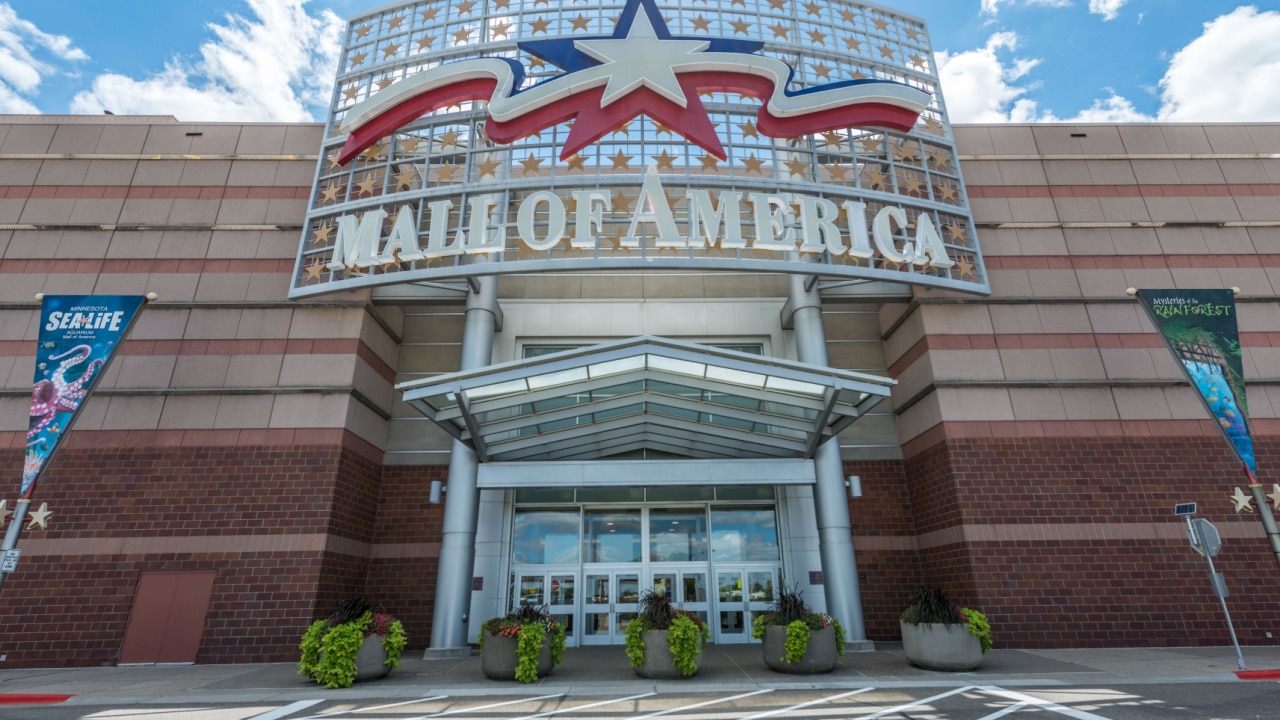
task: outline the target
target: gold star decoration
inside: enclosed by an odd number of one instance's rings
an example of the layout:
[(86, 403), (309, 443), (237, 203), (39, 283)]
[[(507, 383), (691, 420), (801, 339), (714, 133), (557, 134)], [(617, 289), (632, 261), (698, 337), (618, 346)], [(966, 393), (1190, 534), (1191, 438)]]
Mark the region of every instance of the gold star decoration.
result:
[(819, 63), (813, 70), (815, 77), (826, 80), (830, 80), (830, 74), (833, 69)]
[(428, 8), (421, 11), (420, 16), (423, 23), (426, 23), (432, 21), (438, 16), (439, 8), (433, 7), (432, 8)]
[(884, 156), (883, 141), (869, 138), (863, 138), (862, 142), (865, 154), (869, 155)]
[(689, 19), (695, 30), (709, 31), (709, 25), (711, 21), (700, 14), (696, 19)]
[(872, 189), (878, 189), (885, 190), (886, 184), (887, 176), (883, 173), (869, 167), (863, 170), (868, 182), (868, 187)]
[(540, 17), (529, 23), (531, 30), (531, 34), (535, 34), (539, 32), (546, 34), (549, 26), (549, 21), (542, 17)]
[(350, 67), (353, 68), (363, 65), (367, 58), (367, 53), (360, 52), (350, 57)]
[(493, 26), (491, 29), (492, 39), (506, 38), (512, 26), (512, 24), (503, 22)]
[(920, 38), (920, 31), (914, 27), (909, 26), (906, 27), (904, 32), (910, 40), (915, 41)]
[(893, 49), (887, 44), (882, 44), (878, 49), (882, 58), (891, 59), (893, 58)]
[(671, 155), (664, 149), (660, 155), (653, 155), (651, 156), (659, 170), (665, 169), (669, 171), (674, 171), (673, 163), (677, 159), (677, 156)]
[(353, 85), (343, 89), (343, 95), (344, 101), (353, 101), (358, 95), (360, 91), (360, 87), (357, 85)]
[(838, 132), (832, 131), (822, 132), (822, 134), (825, 144), (830, 148), (834, 148), (834, 150), (839, 151), (842, 147), (844, 139)]
[(510, 0), (494, 0), (494, 9), (509, 9)]
[(628, 197), (620, 191), (615, 191), (611, 200), (611, 207), (615, 213), (629, 213), (634, 200)]
[(313, 262), (306, 267), (306, 281), (311, 281), (312, 280), (319, 281), (321, 278), (321, 274), (324, 268), (319, 259), (320, 258), (315, 258)]
[(814, 45), (819, 46), (825, 45), (826, 35), (818, 30), (810, 30), (808, 33), (810, 40)]
[(883, 18), (877, 18), (873, 20), (873, 23), (877, 29), (881, 32), (888, 32), (888, 21)]
[(375, 185), (377, 185), (381, 178), (374, 174), (370, 174), (363, 180), (357, 183), (357, 196), (368, 194), (372, 196)]
[(942, 136), (944, 132), (943, 124), (933, 117), (931, 116), (925, 119), (924, 123), (928, 132), (933, 135)]
[(442, 134), (439, 138), (442, 150), (449, 147), (459, 148), (458, 141), (460, 138), (460, 133), (452, 130)]
[(806, 161), (784, 161), (788, 168), (789, 177), (799, 176), (800, 178), (804, 179), (809, 168), (809, 163)]
[(773, 32), (773, 38), (786, 38), (790, 29), (780, 23), (777, 23), (769, 29)]
[(851, 79), (858, 80), (865, 80), (871, 77), (866, 73), (861, 70), (857, 70), (855, 71), (851, 71), (850, 74)]
[(458, 13), (463, 14), (470, 14), (475, 4), (472, 0), (464, 0), (464, 2), (458, 3), (456, 6)]
[(855, 23), (857, 18), (856, 14), (852, 11), (848, 9), (842, 9), (840, 12), (841, 16), (845, 23), (851, 24)]
[(809, 2), (804, 5), (806, 12), (811, 16), (819, 16), (821, 11), (821, 6), (814, 2)]
[(846, 49), (852, 52), (861, 52), (861, 41), (852, 37), (844, 37), (842, 39), (846, 46)]
[(542, 59), (535, 56), (529, 59), (530, 69), (539, 69), (545, 67), (545, 63)]
[(768, 0), (769, 4), (771, 5), (772, 9), (779, 10), (785, 9), (786, 0)]
[(354, 36), (356, 40), (366, 39), (372, 29), (370, 25), (364, 25), (355, 29)]
[(502, 164), (498, 161), (494, 160), (491, 157), (484, 161), (475, 163), (475, 166), (479, 172), (479, 180), (487, 176), (496, 178), (496, 170)]
[(949, 184), (944, 184), (937, 187), (939, 196), (945, 201), (956, 202), (958, 199), (957, 189)]
[(534, 156), (531, 152), (527, 158), (527, 159), (519, 161), (523, 168), (522, 173), (526, 175), (540, 172), (540, 165), (542, 164), (543, 160)]
[(416, 177), (414, 170), (406, 168), (394, 176), (396, 180), (396, 191), (411, 189), (413, 181)]
[(38, 526), (42, 530), (47, 530), (47, 523), (52, 514), (48, 508), (48, 502), (43, 502), (38, 510), (29, 512), (28, 517), (28, 523), (25, 529), (30, 530)]
[(376, 162), (385, 156), (387, 149), (386, 145), (382, 142), (378, 142), (366, 150), (362, 155), (365, 160), (371, 162)]
[(390, 259), (382, 263), (382, 269), (384, 273), (388, 272), (393, 269), (399, 269), (401, 262), (399, 255), (400, 251), (397, 248)]
[(590, 22), (590, 19), (579, 13), (577, 17), (569, 21), (574, 31), (581, 30), (587, 30)]
[(410, 154), (416, 154), (421, 143), (422, 139), (416, 136), (407, 136), (398, 140), (398, 146), (401, 155)]
[(832, 182), (839, 182), (843, 183), (847, 182), (847, 178), (851, 168), (841, 165), (826, 165), (822, 167), (827, 171)]
[(943, 226), (951, 236), (954, 242), (961, 243), (967, 243), (967, 228), (957, 223), (953, 222)]
[(577, 153), (574, 154), (574, 155), (566, 159), (568, 170), (585, 171), (584, 165), (586, 158)]
[(321, 203), (324, 204), (332, 202), (336, 202), (339, 194), (344, 189), (343, 186), (334, 184), (324, 188), (321, 193)]
[(949, 154), (938, 148), (933, 148), (928, 153), (928, 158), (938, 169), (949, 172), (951, 168), (951, 162)]
[(737, 19), (739, 20), (729, 22), (733, 29), (735, 34), (749, 35), (750, 24), (742, 19)]
[(387, 77), (382, 79), (377, 82), (378, 89), (381, 91), (386, 89), (396, 82), (396, 78), (392, 77)]
[(1245, 494), (1241, 488), (1236, 487), (1233, 494), (1230, 498), (1235, 505), (1235, 513), (1240, 514), (1246, 512), (1256, 512), (1252, 505), (1252, 497)]
[(742, 130), (744, 138), (748, 138), (752, 137), (759, 138), (758, 130), (753, 122), (748, 121), (747, 123), (737, 125)]
[(654, 121), (655, 129), (655, 135), (672, 135), (672, 130), (661, 122)]
[(456, 174), (460, 167), (448, 163), (444, 163), (431, 170), (435, 177), (435, 182), (440, 183), (451, 183), (456, 182)]
[(608, 158), (613, 164), (612, 169), (616, 170), (617, 169), (629, 170), (629, 164), (633, 157), (629, 155), (625, 155), (620, 149), (615, 155)]
[(763, 160), (757, 158), (755, 153), (751, 153), (747, 158), (742, 159), (742, 162), (746, 169), (746, 173), (755, 172), (763, 176)]
[(417, 50), (420, 52), (430, 49), (434, 42), (434, 38), (425, 35), (417, 40)]
[(395, 57), (403, 46), (392, 42), (383, 49), (383, 59), (386, 60)]
[(965, 257), (961, 255), (956, 262), (956, 268), (958, 272), (958, 278), (963, 279), (967, 277), (972, 280), (977, 280), (974, 271), (976, 266)]
[(702, 172), (709, 170), (718, 170), (718, 164), (720, 161), (717, 157), (708, 154), (700, 158)]
[(453, 33), (455, 45), (464, 44), (469, 41), (470, 36), (474, 29), (464, 27)]
[(403, 16), (394, 16), (387, 21), (389, 31), (390, 30), (398, 30), (402, 25), (405, 19)]
[(336, 227), (326, 222), (315, 229), (312, 234), (311, 244), (317, 246), (329, 243), (332, 235)]
[(913, 67), (920, 70), (927, 70), (927, 60), (922, 56), (913, 56), (910, 61)]
[(910, 177), (904, 177), (901, 181), (902, 185), (905, 185), (908, 194), (922, 194), (924, 191), (924, 183), (916, 178)]
[(624, 136), (629, 136), (632, 121), (629, 120), (623, 124), (613, 131), (613, 135), (621, 134)]
[[(1270, 498), (1274, 506), (1278, 509), (1280, 509), (1280, 484), (1273, 484), (1273, 492), (1267, 495)], [(3, 520), (3, 512), (0, 512), (0, 520)], [(3, 506), (2, 502), (0, 502), (0, 510), (2, 510)]]

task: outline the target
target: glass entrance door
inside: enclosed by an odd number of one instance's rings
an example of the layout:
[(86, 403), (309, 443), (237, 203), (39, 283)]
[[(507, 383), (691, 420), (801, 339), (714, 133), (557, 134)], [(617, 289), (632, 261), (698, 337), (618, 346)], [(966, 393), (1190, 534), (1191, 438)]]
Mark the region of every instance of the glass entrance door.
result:
[(565, 627), (567, 644), (576, 645), (577, 587), (577, 573), (573, 571), (551, 571), (541, 568), (527, 568), (513, 573), (513, 606), (525, 605), (546, 606), (549, 614)]
[(712, 627), (715, 642), (723, 644), (750, 643), (752, 623), (756, 614), (766, 611), (773, 601), (777, 580), (777, 567), (727, 567), (717, 566), (715, 573), (717, 590)]
[(626, 624), (637, 614), (640, 588), (640, 574), (634, 570), (589, 570), (584, 572), (583, 620), (581, 641), (584, 645), (607, 644), (622, 644), (626, 640), (624, 635)]
[(710, 609), (707, 586), (707, 571), (703, 569), (690, 569), (686, 568), (668, 569), (658, 568), (653, 570), (652, 577), (654, 591), (668, 597), (676, 608), (699, 615), (706, 622), (710, 622)]

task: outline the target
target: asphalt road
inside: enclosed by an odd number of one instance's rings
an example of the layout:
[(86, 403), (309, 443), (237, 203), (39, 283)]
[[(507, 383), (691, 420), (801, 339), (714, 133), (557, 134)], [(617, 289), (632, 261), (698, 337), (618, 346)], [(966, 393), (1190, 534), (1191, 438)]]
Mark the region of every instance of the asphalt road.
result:
[(0, 707), (0, 718), (7, 720), (318, 720), (329, 717), (353, 720), (422, 720), (439, 717), (461, 720), (532, 720), (539, 718), (586, 720), (638, 720), (651, 718), (717, 720), (762, 720), (766, 718), (801, 718), (805, 720), (994, 720), (998, 718), (1052, 720), (1277, 720), (1280, 716), (1280, 683), (1273, 682), (1191, 684), (1131, 684), (1102, 687), (1012, 685), (996, 686), (772, 690), (732, 693), (680, 693), (628, 695), (551, 695), (532, 697), (472, 696), (350, 701), (333, 701), (318, 693), (315, 698), (288, 703), (153, 703), (118, 705), (71, 704)]

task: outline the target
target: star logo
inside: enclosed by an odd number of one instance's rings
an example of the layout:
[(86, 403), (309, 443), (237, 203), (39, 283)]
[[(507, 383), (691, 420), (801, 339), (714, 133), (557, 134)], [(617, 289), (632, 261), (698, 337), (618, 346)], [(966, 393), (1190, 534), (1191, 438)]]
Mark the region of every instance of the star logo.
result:
[(488, 101), (487, 135), (496, 143), (511, 143), (557, 124), (572, 121), (572, 128), (560, 152), (561, 161), (643, 114), (723, 160), (728, 156), (699, 97), (700, 93), (732, 92), (763, 100), (755, 125), (760, 134), (781, 139), (852, 126), (881, 126), (905, 132), (912, 130), (931, 99), (927, 92), (902, 83), (873, 79), (842, 81), (798, 90), (788, 89), (795, 72), (784, 61), (756, 54), (765, 44), (759, 41), (672, 35), (654, 0), (628, 0), (611, 35), (523, 41), (517, 46), (538, 61), (556, 66), (563, 72), (524, 88), (524, 66), (514, 58), (483, 57), (448, 63), (417, 74), (371, 96), (349, 110), (339, 131), (349, 135), (338, 160), (345, 164), (381, 139), (432, 110), (469, 100)]

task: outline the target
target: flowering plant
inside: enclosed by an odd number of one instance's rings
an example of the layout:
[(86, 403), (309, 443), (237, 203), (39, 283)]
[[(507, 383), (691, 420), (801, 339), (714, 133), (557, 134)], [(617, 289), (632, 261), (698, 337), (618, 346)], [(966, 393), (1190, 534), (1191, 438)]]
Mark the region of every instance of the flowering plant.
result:
[(327, 618), (313, 622), (302, 636), (300, 648), (299, 674), (304, 675), (329, 688), (343, 688), (352, 686), (357, 673), (356, 656), (365, 638), (371, 635), (379, 635), (387, 657), (384, 663), (391, 669), (398, 669), (402, 650), (407, 643), (407, 636), (401, 622), (385, 612), (373, 612), (365, 598), (355, 597), (340, 603), (337, 611)]
[(985, 615), (977, 610), (961, 607), (952, 603), (944, 591), (936, 587), (928, 586), (921, 586), (914, 591), (908, 600), (908, 605), (901, 615), (901, 621), (907, 624), (916, 625), (921, 624), (966, 625), (968, 632), (979, 640), (983, 654), (987, 653), (993, 645), (990, 625)]
[(667, 630), (667, 644), (674, 664), (685, 677), (693, 675), (698, 670), (698, 661), (710, 637), (710, 630), (701, 616), (696, 613), (675, 608), (665, 594), (649, 590), (640, 596), (640, 613), (627, 624), (625, 631), (626, 652), (631, 666), (638, 669), (645, 664), (645, 652), (643, 633), (652, 630)]
[(759, 614), (753, 619), (752, 638), (763, 639), (767, 625), (786, 627), (785, 656), (780, 660), (789, 664), (796, 664), (803, 659), (807, 651), (810, 634), (830, 626), (834, 626), (836, 649), (839, 655), (844, 655), (845, 635), (840, 622), (830, 615), (812, 610), (804, 601), (802, 593), (797, 590), (782, 589), (770, 610)]
[(552, 666), (560, 664), (563, 659), (566, 643), (566, 630), (549, 614), (546, 606), (521, 605), (518, 609), (500, 617), (487, 620), (483, 623), (478, 641), (483, 653), (485, 634), (501, 635), (506, 638), (517, 640), (515, 678), (521, 682), (530, 683), (537, 680), (537, 666), (543, 643), (548, 634), (552, 638), (551, 647)]

